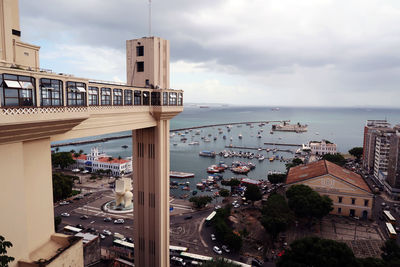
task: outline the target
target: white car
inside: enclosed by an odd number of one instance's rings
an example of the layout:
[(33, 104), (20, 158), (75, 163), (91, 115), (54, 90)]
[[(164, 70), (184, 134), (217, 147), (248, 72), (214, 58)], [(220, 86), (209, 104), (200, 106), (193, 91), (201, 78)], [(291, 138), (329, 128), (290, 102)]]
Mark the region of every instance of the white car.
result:
[(63, 201), (58, 204), (60, 205), (67, 205), (70, 203), (67, 201)]
[(64, 217), (68, 217), (71, 215), (68, 213), (62, 213), (61, 216)]
[(211, 240), (214, 241), (216, 240), (216, 238), (214, 234), (211, 234)]
[(109, 236), (112, 234), (111, 231), (105, 229), (104, 231), (103, 229), (103, 234)]
[(116, 219), (118, 220), (114, 220), (114, 224), (123, 224), (124, 223), (124, 219)]
[(179, 264), (181, 266), (185, 266), (186, 264), (183, 259), (179, 257), (174, 256), (172, 257), (171, 258), (171, 262), (172, 260), (175, 264)]
[(105, 235), (101, 234), (100, 233), (100, 238), (103, 239), (105, 239)]
[(230, 249), (225, 245), (223, 245), (222, 248), (226, 253), (230, 253)]
[(215, 246), (213, 247), (213, 251), (217, 254), (221, 255), (222, 253), (221, 249), (219, 247)]

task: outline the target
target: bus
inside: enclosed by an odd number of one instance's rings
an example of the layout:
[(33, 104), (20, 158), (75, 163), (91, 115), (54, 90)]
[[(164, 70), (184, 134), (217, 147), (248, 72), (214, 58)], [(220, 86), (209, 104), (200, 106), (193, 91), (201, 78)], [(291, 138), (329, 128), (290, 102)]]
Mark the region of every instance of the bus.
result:
[(210, 225), (210, 224), (212, 220), (215, 216), (216, 215), (216, 211), (213, 211), (206, 219), (205, 221), (207, 226)]
[(113, 242), (113, 245), (117, 247), (119, 247), (132, 251), (134, 251), (134, 244), (126, 241), (123, 241), (119, 239), (115, 239)]
[(388, 210), (384, 210), (383, 213), (384, 216), (387, 222), (392, 223), (390, 224), (394, 225), (396, 224), (396, 220)]
[(182, 257), (191, 260), (199, 261), (202, 262), (206, 261), (210, 261), (214, 258), (207, 256), (201, 255), (185, 252), (181, 252), (180, 255)]
[(82, 231), (82, 229), (68, 225), (63, 228), (64, 232), (69, 233), (76, 234)]
[(397, 238), (397, 234), (392, 224), (387, 222), (386, 225), (386, 229), (390, 239), (395, 239)]
[(175, 252), (179, 254), (179, 253), (183, 252), (187, 252), (188, 250), (188, 248), (186, 247), (184, 247), (171, 245), (169, 246), (170, 252)]

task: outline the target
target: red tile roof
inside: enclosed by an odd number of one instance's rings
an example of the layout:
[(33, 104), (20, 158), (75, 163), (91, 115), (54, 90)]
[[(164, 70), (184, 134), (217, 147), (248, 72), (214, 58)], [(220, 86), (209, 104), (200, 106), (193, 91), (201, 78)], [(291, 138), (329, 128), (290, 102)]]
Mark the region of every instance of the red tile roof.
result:
[(75, 160), (79, 160), (77, 159), (82, 160), (87, 160), (87, 155), (83, 154), (81, 154), (77, 157), (74, 156), (74, 154), (72, 154), (72, 158)]
[(370, 188), (361, 176), (351, 171), (337, 165), (331, 162), (325, 160), (322, 160), (305, 165), (302, 165), (290, 168), (289, 172), (287, 177), (286, 184), (290, 184), (325, 175), (329, 174), (335, 177), (353, 185), (359, 188), (368, 192), (372, 193)]
[(97, 160), (100, 162), (106, 163), (121, 164), (129, 162), (128, 160), (120, 159), (120, 160), (116, 158), (112, 158), (111, 162), (108, 157), (102, 157)]

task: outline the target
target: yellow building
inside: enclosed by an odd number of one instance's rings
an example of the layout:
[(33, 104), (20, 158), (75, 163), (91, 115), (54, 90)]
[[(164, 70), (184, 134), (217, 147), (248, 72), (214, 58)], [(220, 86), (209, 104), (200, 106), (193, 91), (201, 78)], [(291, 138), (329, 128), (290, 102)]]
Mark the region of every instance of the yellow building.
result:
[(135, 266), (169, 266), (169, 120), (183, 111), (183, 91), (169, 89), (169, 42), (157, 37), (148, 37), (127, 41), (127, 83), (96, 81), (71, 75), (55, 73), (49, 70), (39, 69), (39, 47), (21, 42), (20, 36), (18, 0), (0, 0), (0, 204), (0, 234), (13, 243), (13, 247), (8, 250), (8, 255), (15, 257), (15, 261), (9, 266), (39, 266), (39, 261), (48, 266), (83, 266), (82, 240), (54, 233), (54, 217), (52, 191), (52, 177), (50, 144), (55, 141), (132, 130), (132, 141), (134, 180), (134, 211), (135, 262)]
[(287, 189), (292, 185), (303, 184), (311, 187), (321, 195), (325, 195), (331, 198), (333, 202), (333, 209), (330, 214), (332, 214), (356, 217), (367, 219), (371, 219), (374, 196), (368, 185), (361, 176), (337, 165), (328, 161), (322, 160), (310, 164), (297, 166), (290, 169), (287, 177), (286, 184)]

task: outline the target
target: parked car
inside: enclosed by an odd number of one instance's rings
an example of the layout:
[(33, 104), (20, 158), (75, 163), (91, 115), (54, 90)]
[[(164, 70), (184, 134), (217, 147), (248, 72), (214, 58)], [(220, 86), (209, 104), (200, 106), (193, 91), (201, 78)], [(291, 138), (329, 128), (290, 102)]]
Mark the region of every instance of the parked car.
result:
[(194, 217), (190, 215), (188, 216), (187, 216), (183, 219), (188, 220), (193, 218)]
[(85, 215), (83, 215), (79, 218), (83, 220), (90, 218), (88, 217), (90, 216)]
[(125, 239), (127, 240), (125, 241), (132, 243), (134, 243), (133, 240), (134, 242), (133, 238), (129, 237)]
[(99, 235), (101, 239), (105, 239), (106, 236), (102, 234)]
[(107, 217), (103, 219), (105, 223), (106, 222), (111, 222), (112, 220), (112, 218), (111, 217)]
[(123, 224), (124, 223), (124, 219), (116, 219), (115, 221), (114, 219), (114, 224)]
[(211, 240), (214, 241), (216, 240), (216, 238), (214, 234), (211, 234)]
[(222, 253), (221, 249), (219, 247), (215, 246), (213, 247), (213, 251), (217, 254), (221, 255)]
[(83, 225), (81, 224), (77, 224), (76, 227), (77, 228), (84, 230), (85, 229)]
[(218, 204), (216, 207), (215, 205), (215, 210), (217, 210), (221, 208), (220, 204), (219, 206)]
[(230, 248), (229, 250), (228, 246), (224, 245), (222, 247), (222, 251), (223, 249), (226, 253), (230, 253)]
[(63, 201), (58, 204), (60, 205), (67, 205), (71, 203), (67, 201)]
[(173, 263), (173, 265), (176, 265), (185, 266), (186, 264), (183, 259), (179, 257), (174, 256), (170, 259)]
[(70, 215), (71, 214), (64, 212), (66, 213), (61, 213), (61, 216), (64, 217), (69, 217)]
[(104, 229), (103, 232), (104, 235), (110, 236), (112, 234), (111, 231)]

